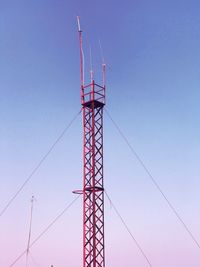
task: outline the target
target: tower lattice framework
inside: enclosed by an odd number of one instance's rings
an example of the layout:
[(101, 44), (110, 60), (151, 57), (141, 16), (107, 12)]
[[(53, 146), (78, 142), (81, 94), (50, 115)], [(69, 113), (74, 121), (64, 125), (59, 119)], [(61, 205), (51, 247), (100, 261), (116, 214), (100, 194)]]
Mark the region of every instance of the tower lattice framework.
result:
[(89, 86), (90, 90), (89, 95), (86, 91), (87, 87), (83, 87), (82, 103), (83, 109), (84, 142), (84, 170), (83, 177), (84, 181), (83, 188), (83, 211), (84, 251), (84, 267), (105, 267), (104, 258), (104, 198), (103, 175), (103, 112), (105, 93), (105, 88), (98, 85), (93, 81)]

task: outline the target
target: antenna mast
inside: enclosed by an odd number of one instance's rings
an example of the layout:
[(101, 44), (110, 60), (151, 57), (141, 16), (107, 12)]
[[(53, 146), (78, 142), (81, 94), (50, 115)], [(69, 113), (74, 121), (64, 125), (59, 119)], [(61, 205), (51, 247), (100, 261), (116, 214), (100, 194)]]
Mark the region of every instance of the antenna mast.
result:
[(31, 231), (32, 233), (32, 222), (33, 212), (33, 208), (34, 196), (32, 196), (31, 201), (31, 209), (30, 222), (29, 231), (28, 240), (26, 254), (26, 267), (28, 267), (28, 260), (30, 249)]
[(93, 76), (89, 84), (85, 85), (84, 82), (84, 58), (83, 53), (82, 30), (81, 30), (79, 17), (77, 17), (79, 37), (80, 47), (80, 66), (81, 88), (81, 98), (83, 121), (83, 189), (75, 191), (74, 192), (83, 194), (83, 267), (105, 267), (104, 222), (104, 194), (103, 171), (103, 110), (105, 103), (105, 64), (103, 64), (103, 86), (95, 83)]

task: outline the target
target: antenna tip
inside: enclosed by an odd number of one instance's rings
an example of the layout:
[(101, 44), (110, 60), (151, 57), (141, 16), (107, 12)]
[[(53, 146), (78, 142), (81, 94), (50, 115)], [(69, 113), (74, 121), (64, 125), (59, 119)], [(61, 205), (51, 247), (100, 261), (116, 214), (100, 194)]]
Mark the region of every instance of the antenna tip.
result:
[(81, 32), (80, 22), (80, 18), (81, 17), (77, 16), (77, 21), (78, 27), (78, 31)]

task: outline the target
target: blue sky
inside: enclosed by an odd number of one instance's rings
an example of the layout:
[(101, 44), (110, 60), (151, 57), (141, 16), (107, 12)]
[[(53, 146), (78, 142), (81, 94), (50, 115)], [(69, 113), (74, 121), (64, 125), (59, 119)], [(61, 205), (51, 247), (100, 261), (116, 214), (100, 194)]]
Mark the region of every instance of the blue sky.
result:
[[(200, 33), (199, 2), (194, 0), (182, 1), (110, 1), (66, 1), (62, 0), (10, 1), (1, 0), (0, 5), (0, 115), (0, 178), (0, 210), (4, 207), (8, 200), (16, 191), (70, 120), (80, 109), (80, 93), (79, 52), (76, 16), (80, 15), (84, 39), (84, 48), (86, 60), (85, 69), (89, 68), (89, 47), (92, 46), (95, 76), (96, 81), (100, 81), (101, 56), (99, 45), (100, 39), (107, 64), (107, 103), (106, 108), (120, 127), (168, 197), (200, 243), (199, 227), (200, 223), (199, 208), (200, 169), (199, 165), (200, 149), (199, 141), (200, 131), (199, 85), (200, 81)], [(104, 120), (105, 184), (106, 189), (134, 235), (148, 256), (154, 267), (198, 267), (200, 261), (199, 250), (171, 211), (166, 203), (105, 114)], [(7, 267), (26, 246), (30, 213), (30, 200), (33, 193), (37, 200), (34, 205), (33, 228), (33, 240), (44, 228), (73, 198), (71, 191), (82, 186), (82, 121), (80, 115), (61, 141), (13, 204), (0, 219), (1, 238), (0, 245), (1, 255), (0, 266)], [(81, 198), (76, 203), (30, 251), (39, 266), (81, 266), (82, 258), (82, 247)], [(107, 267), (133, 266), (144, 267), (148, 266), (121, 223), (110, 204), (106, 201), (106, 245)], [(23, 266), (24, 258), (16, 266)]]

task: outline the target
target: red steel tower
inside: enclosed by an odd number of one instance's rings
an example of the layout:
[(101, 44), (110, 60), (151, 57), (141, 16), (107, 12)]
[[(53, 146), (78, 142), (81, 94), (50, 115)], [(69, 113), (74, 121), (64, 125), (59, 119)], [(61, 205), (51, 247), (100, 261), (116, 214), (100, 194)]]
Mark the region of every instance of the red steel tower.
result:
[(103, 173), (103, 110), (105, 103), (105, 64), (102, 64), (103, 80), (103, 86), (94, 82), (92, 70), (91, 71), (91, 80), (89, 84), (85, 85), (84, 80), (84, 60), (82, 40), (82, 32), (80, 26), (79, 17), (78, 19), (78, 26), (80, 46), (80, 61), (81, 83), (81, 99), (83, 119), (83, 189), (80, 191), (83, 195), (83, 267), (105, 267), (104, 236), (104, 196)]

